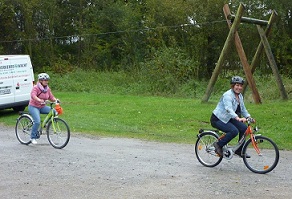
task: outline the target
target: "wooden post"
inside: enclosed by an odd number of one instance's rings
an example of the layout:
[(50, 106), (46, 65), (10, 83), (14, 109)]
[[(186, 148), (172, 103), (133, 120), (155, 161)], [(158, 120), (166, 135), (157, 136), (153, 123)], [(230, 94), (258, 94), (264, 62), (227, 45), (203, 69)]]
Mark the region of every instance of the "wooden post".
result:
[[(240, 4), (234, 21), (231, 28), (230, 29), (228, 36), (226, 40), (215, 68), (212, 74), (212, 76), (209, 82), (204, 96), (203, 97), (202, 102), (207, 102), (209, 99), (215, 83), (216, 82), (219, 75), (224, 61), (229, 49), (231, 44), (233, 41), (235, 33), (240, 23), (240, 19), (242, 16), (244, 11), (244, 7), (243, 4)], [(230, 22), (228, 19), (227, 22)], [(223, 9), (226, 7), (225, 5)]]
[[(248, 63), (246, 55), (244, 50), (242, 44), (241, 40), (237, 31), (235, 33), (235, 44), (238, 54), (240, 58), (247, 81), (251, 88), (253, 96), (254, 102), (257, 104), (261, 103), (261, 101), (260, 96), (256, 87), (255, 81), (252, 74), (249, 63)], [(227, 20), (229, 15), (230, 17), (230, 10), (228, 5), (227, 4), (225, 6), (224, 13)], [(228, 22), (229, 28), (231, 28), (231, 26)]]
[(257, 28), (261, 38), (261, 42), (263, 45), (268, 59), (273, 72), (275, 77), (276, 77), (276, 81), (278, 85), (282, 98), (282, 99), (287, 100), (288, 98), (288, 96), (285, 90), (285, 88), (282, 82), (282, 80), (279, 74), (277, 66), (268, 41), (264, 31), (258, 24), (257, 27)]
[[(255, 54), (252, 60), (251, 66), (250, 64), (252, 74), (254, 73), (255, 69), (260, 63), (260, 56), (262, 55), (263, 49), (264, 48), (262, 42), (260, 42), (258, 46)], [(266, 37), (270, 37), (269, 36), (271, 32), (272, 25), (276, 20), (277, 16), (278, 16), (276, 11), (273, 11), (270, 18), (267, 26), (265, 32)], [(245, 84), (243, 89), (243, 93), (245, 93), (246, 88), (248, 84)]]

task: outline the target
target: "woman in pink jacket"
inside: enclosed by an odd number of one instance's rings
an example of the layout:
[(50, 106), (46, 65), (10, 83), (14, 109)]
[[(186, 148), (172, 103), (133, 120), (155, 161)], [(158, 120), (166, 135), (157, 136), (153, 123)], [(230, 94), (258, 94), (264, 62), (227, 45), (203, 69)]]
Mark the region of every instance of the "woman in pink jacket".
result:
[(48, 100), (52, 101), (56, 101), (56, 99), (52, 93), (48, 85), (48, 82), (50, 78), (48, 74), (46, 73), (40, 73), (38, 76), (38, 81), (36, 85), (33, 88), (31, 92), (31, 96), (28, 108), (29, 112), (32, 117), (34, 122), (31, 133), (31, 140), (32, 144), (37, 144), (36, 138), (37, 139), (39, 138), (38, 131), (39, 126), (41, 121), (40, 114), (47, 114), (50, 112), (51, 108), (48, 106), (46, 106), (45, 101)]

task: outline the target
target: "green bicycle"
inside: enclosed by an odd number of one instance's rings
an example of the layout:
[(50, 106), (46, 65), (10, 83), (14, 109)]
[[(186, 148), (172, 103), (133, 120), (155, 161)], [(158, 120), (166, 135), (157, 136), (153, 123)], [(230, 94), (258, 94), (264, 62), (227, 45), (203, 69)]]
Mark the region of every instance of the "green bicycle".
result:
[[(51, 108), (50, 112), (46, 115), (45, 119), (42, 121), (38, 131), (38, 139), (42, 134), (43, 129), (45, 129), (49, 143), (55, 148), (60, 149), (64, 148), (68, 143), (70, 138), (70, 130), (68, 125), (63, 119), (59, 118), (59, 116), (62, 112), (62, 108), (60, 107), (59, 102), (53, 102), (47, 101), (46, 104), (49, 104)], [(15, 130), (16, 136), (18, 140), (21, 144), (28, 145), (32, 142), (31, 141), (30, 137), (33, 124), (33, 120), (31, 115), (28, 114), (30, 113), (24, 112), (19, 112), (20, 116), (17, 118)], [(53, 105), (54, 106), (55, 106), (56, 113), (55, 113)]]

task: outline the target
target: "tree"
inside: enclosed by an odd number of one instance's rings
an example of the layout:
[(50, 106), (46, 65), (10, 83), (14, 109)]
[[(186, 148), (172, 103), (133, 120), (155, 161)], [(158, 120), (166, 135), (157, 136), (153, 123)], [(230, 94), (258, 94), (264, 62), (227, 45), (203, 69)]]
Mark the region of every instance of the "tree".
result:
[[(71, 66), (85, 68), (89, 67), (99, 70), (126, 70), (139, 69), (140, 64), (158, 58), (157, 54), (166, 55), (161, 51), (170, 52), (178, 51), (183, 58), (188, 57), (191, 61), (187, 63), (193, 64), (194, 76), (188, 78), (210, 78), (229, 31), (222, 10), (224, 3), (229, 3), (232, 12), (236, 12), (239, 2), (232, 0), (210, 0), (206, 1), (198, 0), (135, 0), (131, 1), (77, 0), (33, 0), (29, 1), (23, 0), (0, 0), (0, 24), (1, 28), (0, 37), (0, 51), (4, 54), (12, 54), (25, 53), (31, 55), (35, 67), (41, 69), (45, 66), (51, 66), (52, 70), (60, 71), (59, 69)], [(244, 0), (243, 2), (246, 6), (245, 16), (259, 19), (268, 20), (271, 12), (274, 8), (279, 13), (279, 18), (269, 39), (279, 67), (282, 73), (292, 76), (291, 63), (292, 40), (291, 17), (291, 1), (287, 0), (282, 1), (258, 0)], [(260, 41), (256, 27), (250, 24), (241, 24), (239, 31), (248, 59), (251, 60), (255, 50), (255, 46)], [(236, 51), (232, 49), (224, 71), (235, 70), (242, 70)], [(257, 70), (263, 73), (267, 68), (264, 60)]]

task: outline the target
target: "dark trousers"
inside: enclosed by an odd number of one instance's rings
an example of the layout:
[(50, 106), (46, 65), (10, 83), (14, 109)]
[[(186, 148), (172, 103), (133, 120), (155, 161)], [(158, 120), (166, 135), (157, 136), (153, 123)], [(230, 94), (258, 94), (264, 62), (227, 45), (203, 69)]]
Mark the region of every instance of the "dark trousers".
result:
[(216, 119), (218, 120), (211, 119), (211, 123), (212, 127), (216, 128), (226, 133), (225, 137), (222, 138), (218, 143), (219, 146), (222, 147), (228, 143), (235, 137), (239, 134), (239, 141), (242, 136), (243, 136), (247, 128), (247, 125), (234, 119), (230, 119), (226, 124), (221, 121), (222, 120)]

